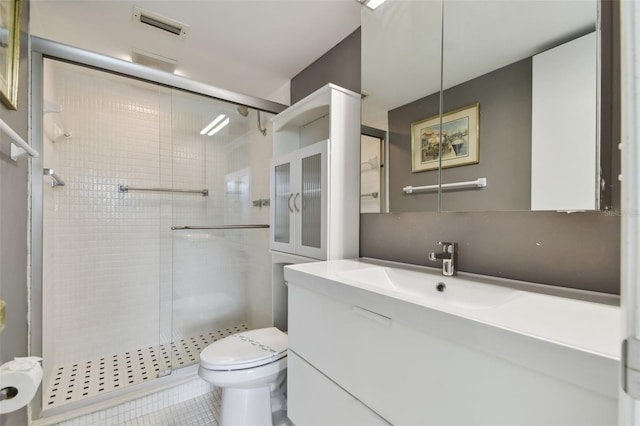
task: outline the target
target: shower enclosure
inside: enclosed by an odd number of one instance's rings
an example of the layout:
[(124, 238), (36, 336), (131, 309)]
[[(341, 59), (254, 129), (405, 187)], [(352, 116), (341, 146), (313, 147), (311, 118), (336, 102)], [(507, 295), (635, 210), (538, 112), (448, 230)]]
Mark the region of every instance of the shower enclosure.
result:
[(173, 370), (198, 363), (198, 353), (209, 343), (237, 331), (271, 325), (271, 267), (268, 246), (269, 194), (269, 162), (271, 151), (270, 113), (163, 85), (53, 59), (42, 60), (42, 157), (32, 172), (33, 179), (41, 179), (42, 210), (38, 213), (38, 190), (34, 190), (34, 221), (42, 220), (42, 264), (34, 257), (34, 276), (41, 266), (42, 351), (45, 374), (42, 389), (42, 409), (54, 414), (80, 405), (93, 398), (169, 375)]

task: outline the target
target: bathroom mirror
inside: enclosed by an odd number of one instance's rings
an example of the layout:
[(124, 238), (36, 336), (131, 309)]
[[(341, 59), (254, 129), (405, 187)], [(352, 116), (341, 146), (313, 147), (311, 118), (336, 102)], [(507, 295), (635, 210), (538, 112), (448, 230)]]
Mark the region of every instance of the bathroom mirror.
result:
[[(598, 4), (596, 0), (575, 1), (571, 0), (545, 1), (534, 0), (500, 1), (444, 0), (420, 2), (396, 0), (385, 3), (375, 11), (362, 10), (362, 90), (367, 96), (363, 101), (363, 124), (389, 130), (388, 175), (389, 211), (591, 210), (598, 209), (600, 192), (599, 141), (599, 36), (597, 29)], [(457, 187), (458, 183), (477, 182), (479, 178), (486, 178), (486, 186)], [(441, 101), (442, 105), (442, 153), (438, 152)], [(423, 190), (403, 191), (406, 186), (436, 188)], [(443, 187), (440, 201), (437, 192), (441, 173)]]
[[(404, 197), (403, 203), (396, 202), (402, 187), (410, 184), (416, 180), (406, 181), (405, 177), (395, 175), (407, 167), (411, 175), (410, 152), (409, 129), (397, 120), (389, 118), (395, 110), (429, 94), (437, 107), (434, 114), (438, 114), (439, 95), (441, 83), (441, 42), (442, 32), (441, 5), (439, 0), (412, 1), (394, 0), (386, 2), (375, 11), (362, 7), (361, 43), (362, 49), (362, 124), (370, 128), (388, 131), (386, 160), (385, 179), (390, 211), (438, 210), (437, 199), (430, 199)], [(431, 183), (437, 184), (437, 174), (424, 177)], [(388, 163), (391, 158), (394, 164)]]

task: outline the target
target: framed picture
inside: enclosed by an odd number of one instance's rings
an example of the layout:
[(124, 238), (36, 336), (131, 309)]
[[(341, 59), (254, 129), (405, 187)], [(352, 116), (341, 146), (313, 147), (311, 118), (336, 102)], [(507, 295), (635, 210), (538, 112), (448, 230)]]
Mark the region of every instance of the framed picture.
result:
[[(446, 168), (478, 163), (479, 159), (479, 103), (443, 114), (442, 125), (442, 167)], [(419, 172), (437, 169), (440, 163), (440, 152), (439, 148), (440, 134), (440, 117), (436, 116), (411, 124), (412, 144), (412, 172)]]
[(0, 0), (0, 99), (7, 108), (17, 110), (18, 74), (18, 69), (19, 65), (21, 1), (19, 0)]

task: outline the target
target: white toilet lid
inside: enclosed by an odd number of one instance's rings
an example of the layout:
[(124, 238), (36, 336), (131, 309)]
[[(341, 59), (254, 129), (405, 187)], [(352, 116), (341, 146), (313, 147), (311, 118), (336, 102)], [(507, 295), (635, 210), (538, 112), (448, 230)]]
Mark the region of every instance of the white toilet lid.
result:
[(288, 336), (277, 328), (271, 327), (233, 334), (209, 345), (200, 353), (200, 364), (205, 368), (213, 370), (236, 370), (255, 367), (271, 363), (285, 356), (288, 346)]

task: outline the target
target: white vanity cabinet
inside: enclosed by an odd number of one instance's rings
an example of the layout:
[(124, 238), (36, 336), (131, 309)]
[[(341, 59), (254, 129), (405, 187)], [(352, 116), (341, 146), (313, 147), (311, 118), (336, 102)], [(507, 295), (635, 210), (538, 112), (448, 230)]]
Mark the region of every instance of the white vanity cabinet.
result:
[[(398, 425), (596, 425), (615, 424), (617, 409), (617, 380), (618, 362), (613, 358), (577, 349), (571, 345), (518, 332), (436, 309), (423, 304), (388, 296), (390, 289), (379, 293), (345, 281), (339, 275), (353, 265), (367, 275), (375, 265), (350, 261), (336, 261), (285, 267), (285, 277), (289, 284), (289, 356), (292, 360), (288, 367), (289, 398), (288, 403), (289, 418), (298, 426), (321, 423), (335, 425), (391, 424)], [(513, 298), (513, 314), (518, 315), (528, 303), (528, 293)], [(565, 320), (566, 312), (557, 319), (557, 328), (562, 329), (571, 319)], [(574, 314), (592, 306), (577, 301)], [(452, 296), (457, 282), (448, 280)], [(575, 329), (593, 330), (593, 326), (585, 325)], [(554, 297), (544, 296), (550, 299), (550, 304), (560, 303)], [(541, 298), (533, 294), (531, 305)], [(555, 307), (547, 313), (555, 315)]]
[(360, 106), (360, 95), (330, 83), (274, 117), (273, 156), (271, 171), (271, 229), (270, 250), (323, 260), (345, 258), (358, 256), (359, 246), (359, 194)]

